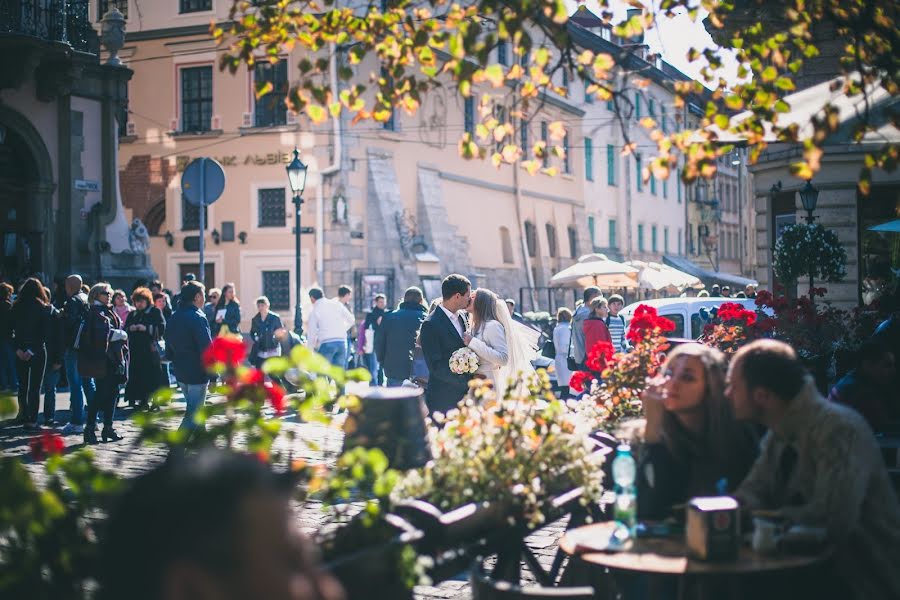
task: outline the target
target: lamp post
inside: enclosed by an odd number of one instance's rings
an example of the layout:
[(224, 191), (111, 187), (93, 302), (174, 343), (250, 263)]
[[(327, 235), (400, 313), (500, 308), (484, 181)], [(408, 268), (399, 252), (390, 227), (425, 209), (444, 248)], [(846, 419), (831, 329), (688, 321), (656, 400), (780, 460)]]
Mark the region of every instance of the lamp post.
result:
[[(811, 227), (814, 221), (813, 212), (816, 208), (818, 196), (818, 189), (812, 186), (811, 180), (807, 180), (805, 186), (799, 190), (800, 199), (803, 207), (807, 213), (806, 219), (808, 227)], [(814, 259), (809, 266), (810, 271), (809, 274), (809, 297), (811, 302), (814, 302), (814, 296), (813, 292), (814, 286), (813, 273), (815, 266)]]
[(744, 273), (744, 243), (743, 208), (744, 192), (742, 182), (742, 163), (739, 151), (736, 148), (733, 153), (731, 162), (732, 166), (736, 168), (738, 177), (737, 199), (739, 223), (738, 244), (739, 270), (742, 276)]
[(301, 211), (303, 202), (302, 195), (306, 184), (307, 172), (308, 167), (299, 159), (299, 150), (295, 147), (293, 154), (293, 160), (286, 166), (290, 187), (293, 193), (293, 201), (296, 213), (295, 224), (295, 295), (296, 299), (294, 321), (294, 330), (298, 336), (302, 335), (301, 277)]

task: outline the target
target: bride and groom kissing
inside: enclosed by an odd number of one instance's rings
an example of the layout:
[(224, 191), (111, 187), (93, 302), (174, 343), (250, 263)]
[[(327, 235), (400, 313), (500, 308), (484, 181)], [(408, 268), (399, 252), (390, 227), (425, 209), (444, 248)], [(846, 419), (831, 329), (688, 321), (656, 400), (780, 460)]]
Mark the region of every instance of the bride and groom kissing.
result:
[(467, 347), (478, 356), (478, 370), (474, 375), (491, 380), (498, 397), (502, 397), (509, 377), (534, 371), (530, 361), (536, 349), (530, 347), (518, 331), (505, 302), (490, 290), (481, 288), (472, 293), (471, 282), (462, 275), (451, 274), (442, 281), (442, 300), (431, 312), (422, 324), (419, 337), (423, 355), (429, 370), (429, 378), (426, 390), (426, 401), (430, 413), (450, 411), (466, 395), (472, 374), (458, 374), (451, 371), (450, 358), (460, 348)]

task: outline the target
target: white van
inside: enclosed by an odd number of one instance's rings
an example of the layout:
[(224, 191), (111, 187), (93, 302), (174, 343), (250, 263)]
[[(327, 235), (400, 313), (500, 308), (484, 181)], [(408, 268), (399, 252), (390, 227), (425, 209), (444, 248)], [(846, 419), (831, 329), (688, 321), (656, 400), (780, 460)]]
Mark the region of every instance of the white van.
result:
[(725, 303), (737, 303), (749, 310), (756, 311), (755, 299), (714, 297), (679, 297), (671, 298), (646, 300), (633, 303), (623, 308), (620, 314), (630, 321), (637, 307), (641, 305), (647, 305), (656, 309), (659, 316), (666, 317), (675, 323), (675, 330), (667, 335), (676, 338), (697, 339), (702, 335), (704, 326), (706, 322), (700, 315), (700, 309), (717, 307)]

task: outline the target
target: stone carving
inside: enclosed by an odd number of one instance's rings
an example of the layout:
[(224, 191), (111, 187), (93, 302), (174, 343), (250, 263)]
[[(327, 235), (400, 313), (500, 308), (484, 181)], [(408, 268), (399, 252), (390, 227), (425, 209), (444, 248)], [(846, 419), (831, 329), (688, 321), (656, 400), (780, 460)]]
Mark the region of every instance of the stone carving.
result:
[(342, 192), (338, 192), (332, 199), (332, 222), (336, 224), (342, 224), (346, 225), (348, 222), (348, 203)]
[(134, 218), (130, 227), (128, 236), (129, 240), (130, 252), (134, 254), (145, 254), (149, 251), (150, 245), (149, 233), (147, 228), (139, 218)]
[(406, 209), (401, 211), (397, 211), (394, 216), (397, 229), (399, 242), (405, 258), (411, 258), (414, 251), (413, 247), (416, 240), (418, 225), (415, 216)]
[(420, 113), (419, 137), (422, 142), (434, 148), (443, 149), (446, 145), (447, 107), (446, 94), (445, 90), (438, 88), (430, 92), (426, 97), (424, 106)]
[(124, 47), (126, 22), (125, 18), (114, 5), (101, 19), (101, 42), (109, 54), (107, 64), (114, 65), (121, 65), (121, 61), (116, 53)]

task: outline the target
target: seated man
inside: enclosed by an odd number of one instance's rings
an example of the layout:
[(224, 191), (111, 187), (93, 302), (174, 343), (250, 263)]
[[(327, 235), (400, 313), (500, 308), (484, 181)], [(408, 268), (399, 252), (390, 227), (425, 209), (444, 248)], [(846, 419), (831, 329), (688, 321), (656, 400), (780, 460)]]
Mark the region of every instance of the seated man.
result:
[(860, 348), (857, 354), (857, 363), (855, 368), (848, 373), (834, 386), (829, 395), (829, 400), (849, 406), (857, 410), (869, 423), (875, 432), (883, 432), (892, 418), (897, 414), (897, 397), (894, 384), (895, 374), (895, 358), (892, 351), (882, 342), (876, 339), (868, 339)]
[(835, 549), (834, 564), (836, 574), (856, 598), (872, 600), (900, 597), (900, 508), (878, 447), (870, 428), (859, 414), (847, 407), (825, 401), (819, 394), (794, 350), (789, 345), (773, 340), (760, 340), (743, 347), (730, 362), (726, 391), (737, 418), (763, 424), (770, 430), (762, 441), (761, 455), (735, 494), (748, 508), (776, 510), (791, 523), (823, 527)]
[(109, 518), (100, 563), (101, 598), (140, 600), (251, 600), (260, 599), (299, 600), (338, 600), (344, 596), (339, 584), (316, 564), (310, 543), (297, 533), (289, 502), (290, 481), (275, 475), (254, 457), (209, 450), (185, 461), (171, 461), (136, 480), (122, 496)]

